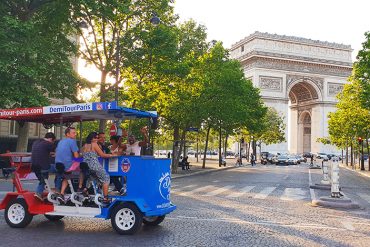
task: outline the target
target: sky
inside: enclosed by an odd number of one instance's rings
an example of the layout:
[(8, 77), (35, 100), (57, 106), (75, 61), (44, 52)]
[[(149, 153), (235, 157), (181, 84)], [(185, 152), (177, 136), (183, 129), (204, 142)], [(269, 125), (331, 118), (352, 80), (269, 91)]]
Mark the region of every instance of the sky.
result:
[(364, 40), (364, 33), (370, 30), (370, 0), (364, 0), (255, 0), (175, 0), (175, 13), (180, 16), (180, 21), (184, 21), (189, 19), (193, 19), (198, 23), (207, 26), (208, 40), (221, 40), (226, 48), (230, 48), (232, 44), (257, 31), (290, 36), (295, 36), (317, 40), (339, 43), (350, 45), (354, 51), (352, 55), (353, 61)]

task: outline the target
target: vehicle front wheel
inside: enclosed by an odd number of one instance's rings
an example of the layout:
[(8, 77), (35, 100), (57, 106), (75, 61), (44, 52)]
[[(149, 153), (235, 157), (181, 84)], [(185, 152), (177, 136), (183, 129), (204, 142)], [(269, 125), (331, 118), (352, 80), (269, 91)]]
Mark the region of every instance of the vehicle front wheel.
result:
[(25, 227), (32, 221), (33, 217), (28, 211), (28, 206), (26, 202), (23, 198), (16, 198), (18, 199), (13, 200), (7, 205), (4, 216), (7, 223), (10, 227), (17, 228), (23, 228)]
[(64, 219), (64, 216), (54, 215), (44, 215), (48, 220), (53, 221), (58, 221), (62, 219), (63, 217)]
[(121, 203), (114, 208), (111, 214), (111, 222), (112, 226), (116, 231), (118, 233), (122, 235), (131, 235), (137, 232), (140, 228), (143, 222), (143, 215), (135, 205), (131, 203)]
[(143, 217), (143, 223), (146, 225), (152, 226), (156, 226), (160, 224), (165, 219), (165, 215), (161, 216), (155, 216), (147, 217)]

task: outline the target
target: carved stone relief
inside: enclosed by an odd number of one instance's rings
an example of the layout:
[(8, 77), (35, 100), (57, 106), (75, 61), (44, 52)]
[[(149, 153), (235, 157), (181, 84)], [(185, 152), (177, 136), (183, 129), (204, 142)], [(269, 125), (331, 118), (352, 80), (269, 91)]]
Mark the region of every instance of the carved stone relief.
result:
[(343, 90), (343, 86), (345, 85), (337, 83), (332, 83), (328, 82), (328, 96), (335, 96)]
[(323, 90), (324, 79), (319, 77), (304, 76), (300, 75), (293, 75), (287, 74), (286, 79), (287, 83), (287, 87), (288, 87), (295, 82), (299, 80), (302, 81), (307, 81), (307, 80), (311, 81), (321, 90)]
[(306, 62), (287, 61), (283, 60), (266, 58), (259, 58), (255, 57), (243, 62), (244, 69), (246, 70), (254, 68), (260, 68), (281, 70), (288, 71), (306, 73), (314, 74), (331, 75), (336, 76), (347, 77), (351, 75), (352, 68), (347, 67), (331, 66), (314, 64), (304, 63)]
[(259, 87), (264, 90), (269, 91), (282, 91), (282, 84), (283, 78), (279, 77), (272, 77), (264, 76), (260, 76), (259, 79)]

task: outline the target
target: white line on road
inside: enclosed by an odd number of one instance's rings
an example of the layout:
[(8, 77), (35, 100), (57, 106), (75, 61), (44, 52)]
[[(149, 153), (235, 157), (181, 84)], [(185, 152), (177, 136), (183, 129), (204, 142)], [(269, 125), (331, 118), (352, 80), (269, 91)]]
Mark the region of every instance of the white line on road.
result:
[(332, 230), (339, 231), (337, 230), (346, 231), (349, 229), (344, 228), (332, 227), (324, 225), (316, 224), (286, 224), (279, 222), (254, 221), (249, 221), (237, 219), (230, 218), (224, 219), (210, 218), (206, 218), (186, 217), (181, 216), (179, 217), (166, 217), (166, 219), (173, 220), (190, 220), (195, 221), (216, 222), (222, 222), (233, 223), (251, 225), (258, 225), (273, 226), (277, 226), (295, 228), (304, 228), (321, 229)]
[(179, 187), (176, 189), (172, 190), (172, 192), (176, 192), (178, 188), (179, 189), (184, 189), (196, 187), (196, 185), (192, 184), (194, 185), (188, 185), (183, 187)]
[(206, 196), (214, 196), (220, 194), (233, 188), (234, 187), (236, 186), (226, 186), (221, 188), (220, 188), (210, 192), (205, 195)]
[(183, 196), (187, 196), (198, 192), (204, 191), (210, 189), (215, 188), (214, 186), (210, 185), (202, 187), (201, 187), (193, 190), (184, 192), (179, 194), (179, 195)]
[(357, 193), (357, 195), (361, 197), (363, 199), (369, 203), (370, 203), (370, 195), (362, 193)]
[(355, 229), (350, 221), (341, 221), (342, 225), (347, 229), (352, 231), (356, 230)]
[(306, 198), (306, 191), (300, 188), (286, 188), (284, 191), (283, 195), (279, 198), (282, 200), (291, 201), (298, 200), (302, 200)]
[[(314, 194), (314, 189), (311, 189), (310, 187), (310, 191), (311, 201), (316, 201), (315, 192)], [(308, 168), (309, 172), (309, 186), (313, 185), (312, 184), (311, 174), (311, 170), (309, 169)]]
[(256, 195), (253, 197), (256, 199), (264, 199), (272, 192), (277, 188), (275, 187), (267, 187), (265, 188)]
[(230, 194), (227, 196), (225, 197), (229, 198), (232, 198), (239, 197), (248, 192), (252, 190), (255, 186), (245, 186), (245, 187), (240, 190), (240, 191)]

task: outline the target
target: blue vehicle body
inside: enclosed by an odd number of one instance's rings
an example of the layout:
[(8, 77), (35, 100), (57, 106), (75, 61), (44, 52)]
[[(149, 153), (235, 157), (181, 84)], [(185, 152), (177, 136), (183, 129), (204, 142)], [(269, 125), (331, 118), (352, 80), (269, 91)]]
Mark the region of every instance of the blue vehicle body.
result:
[(171, 203), (170, 198), (171, 177), (170, 170), (171, 159), (165, 159), (155, 158), (152, 156), (120, 156), (116, 158), (104, 159), (104, 166), (106, 170), (112, 176), (122, 177), (122, 181), (124, 181), (127, 191), (126, 195), (122, 196), (112, 196), (113, 201), (109, 207), (102, 208), (101, 216), (100, 214), (95, 217), (109, 219), (110, 217), (110, 211), (117, 203), (124, 202), (133, 202), (140, 210), (144, 216), (161, 216), (169, 213), (175, 210), (176, 206)]

